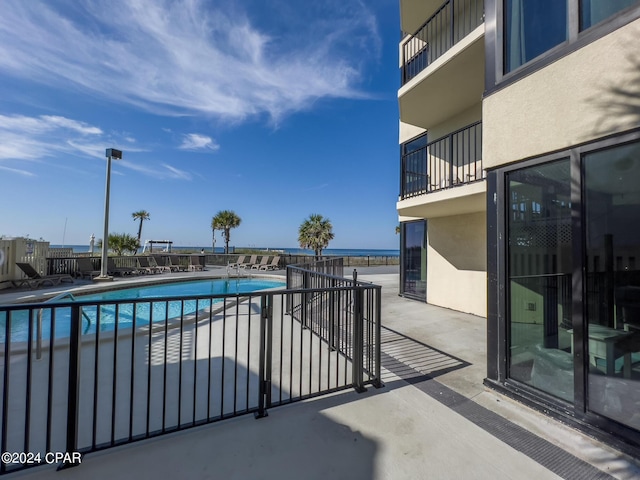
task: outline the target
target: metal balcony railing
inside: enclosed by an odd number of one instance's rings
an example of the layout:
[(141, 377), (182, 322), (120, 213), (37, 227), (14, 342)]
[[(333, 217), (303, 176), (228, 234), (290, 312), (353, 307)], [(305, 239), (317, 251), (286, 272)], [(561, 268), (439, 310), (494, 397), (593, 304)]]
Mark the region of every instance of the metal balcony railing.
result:
[(484, 22), (484, 0), (447, 0), (422, 26), (418, 31), (407, 39), (402, 45), (402, 85), (404, 85), (463, 38)]
[(76, 464), (83, 454), (249, 413), (264, 418), (267, 409), (350, 387), (362, 392), (366, 385), (380, 386), (381, 287), (325, 273), (339, 271), (343, 263), (341, 258), (318, 266), (289, 267), (286, 289), (248, 293), (111, 300), (88, 300), (58, 297), (52, 302), (0, 306), (0, 448), (2, 452), (25, 452), (0, 463), (0, 475), (35, 466), (51, 452), (67, 452), (70, 458), (60, 459), (64, 464)]
[(471, 183), (485, 178), (482, 161), (482, 122), (477, 122), (434, 141), (401, 157), (401, 183), (400, 198), (404, 199), (444, 189)]

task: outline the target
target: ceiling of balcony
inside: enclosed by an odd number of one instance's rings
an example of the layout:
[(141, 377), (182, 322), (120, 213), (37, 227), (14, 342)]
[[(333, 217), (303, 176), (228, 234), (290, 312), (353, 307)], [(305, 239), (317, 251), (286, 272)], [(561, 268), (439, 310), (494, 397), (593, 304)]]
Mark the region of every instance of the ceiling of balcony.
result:
[(400, 0), (401, 30), (406, 33), (411, 34), (415, 33), (435, 11), (439, 7), (444, 3), (444, 0)]
[(486, 182), (482, 181), (464, 186), (426, 194), (397, 202), (397, 210), (399, 216), (416, 218), (433, 218), (486, 211)]
[(399, 90), (399, 102), (400, 120), (405, 123), (428, 129), (469, 108), (481, 102), (484, 89), (484, 65), (485, 61), (483, 28), (478, 26), (479, 30), (462, 41), (411, 80)]

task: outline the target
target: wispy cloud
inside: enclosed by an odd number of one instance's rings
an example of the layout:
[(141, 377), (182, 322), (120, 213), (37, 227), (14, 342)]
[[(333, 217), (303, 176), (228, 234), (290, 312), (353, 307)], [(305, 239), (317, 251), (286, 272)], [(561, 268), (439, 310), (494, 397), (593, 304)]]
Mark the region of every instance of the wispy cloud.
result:
[(217, 151), (220, 147), (211, 137), (199, 134), (192, 133), (184, 135), (183, 142), (179, 147), (180, 149), (187, 150), (210, 150)]
[[(255, 2), (243, 13), (232, 0), (209, 2), (195, 0), (116, 0), (109, 2), (60, 2), (4, 0), (0, 20), (0, 70), (15, 77), (63, 89), (83, 90), (93, 95), (137, 106), (156, 113), (178, 115), (197, 113), (237, 121), (265, 113), (275, 122), (287, 114), (308, 108), (319, 98), (356, 98), (366, 96), (359, 88), (364, 58), (379, 55), (380, 43), (375, 18), (362, 0), (328, 0), (324, 2)], [(260, 19), (268, 7), (269, 18), (280, 19), (268, 25)]]
[(168, 164), (161, 164), (159, 168), (156, 164), (152, 166), (145, 164), (138, 164), (130, 162), (122, 161), (118, 163), (118, 165), (156, 179), (166, 179), (191, 180), (193, 177), (191, 173), (179, 169)]
[(18, 169), (2, 166), (0, 164), (0, 170), (8, 171), (9, 172), (19, 174), (25, 176), (36, 176), (33, 173), (25, 170)]
[(102, 131), (97, 127), (78, 121), (58, 116), (48, 116), (30, 117), (22, 115), (0, 115), (0, 161), (8, 159), (19, 160), (40, 160), (63, 153), (79, 153), (83, 151), (74, 144), (74, 140), (79, 141), (95, 136), (101, 135)]

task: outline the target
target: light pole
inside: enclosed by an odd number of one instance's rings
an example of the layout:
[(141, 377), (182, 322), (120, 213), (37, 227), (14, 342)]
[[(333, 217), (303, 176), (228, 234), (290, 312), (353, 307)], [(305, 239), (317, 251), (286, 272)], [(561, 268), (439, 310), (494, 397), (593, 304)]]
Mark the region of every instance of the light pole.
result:
[(112, 159), (122, 159), (122, 151), (111, 148), (106, 150), (107, 163), (106, 172), (105, 204), (104, 213), (104, 231), (102, 245), (101, 272), (100, 276), (95, 278), (96, 281), (110, 281), (114, 279), (107, 274), (108, 252), (108, 231), (109, 209), (110, 185), (111, 163)]

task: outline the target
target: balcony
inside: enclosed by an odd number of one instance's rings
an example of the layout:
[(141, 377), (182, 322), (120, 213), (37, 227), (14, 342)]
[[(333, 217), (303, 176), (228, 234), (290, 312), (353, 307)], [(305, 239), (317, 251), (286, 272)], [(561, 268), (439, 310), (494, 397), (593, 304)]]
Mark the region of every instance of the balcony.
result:
[(420, 28), (417, 32), (403, 42), (401, 63), (402, 73), (402, 85), (404, 85), (448, 51), (456, 44), (483, 23), (484, 15), (484, 0), (447, 0)]
[[(426, 217), (427, 213), (423, 211), (417, 212), (427, 204), (445, 202), (434, 211), (430, 211), (429, 215), (467, 213), (484, 209), (484, 205), (479, 209), (477, 194), (484, 195), (485, 187), (483, 181), (485, 177), (482, 160), (482, 122), (477, 122), (429, 143), (425, 146), (403, 156), (401, 160), (401, 179), (400, 200), (398, 207), (400, 215)], [(456, 189), (471, 184), (476, 184), (473, 189)], [(451, 211), (453, 198), (460, 204)], [(423, 196), (440, 193), (427, 199)], [(444, 204), (448, 204), (443, 210)]]
[(402, 86), (398, 92), (400, 113), (400, 118), (403, 122), (429, 129), (456, 114), (480, 102), (484, 88), (484, 51), (483, 0), (447, 0), (427, 21), (416, 33), (404, 39), (400, 45)]

